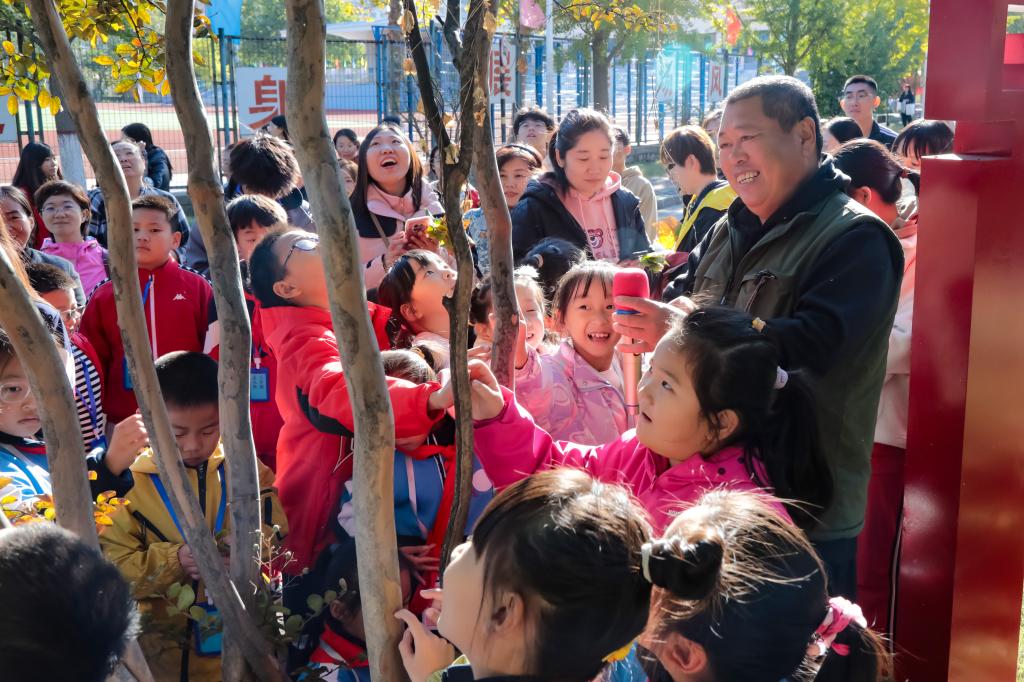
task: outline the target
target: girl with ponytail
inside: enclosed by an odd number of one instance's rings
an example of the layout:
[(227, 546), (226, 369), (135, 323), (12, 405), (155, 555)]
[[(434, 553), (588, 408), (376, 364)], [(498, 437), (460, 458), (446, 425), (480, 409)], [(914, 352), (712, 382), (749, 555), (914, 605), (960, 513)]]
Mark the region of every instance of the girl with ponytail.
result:
[(512, 392), (499, 386), (488, 368), (481, 364), (472, 364), (475, 450), (492, 482), (500, 488), (547, 467), (570, 466), (584, 469), (598, 479), (628, 485), (651, 515), (656, 532), (665, 528), (680, 509), (695, 502), (706, 490), (721, 487), (773, 493), (783, 500), (773, 503), (804, 529), (815, 526), (815, 514), (829, 505), (833, 482), (820, 447), (812, 395), (802, 372), (788, 372), (780, 366), (780, 352), (764, 331), (765, 323), (739, 311), (726, 308), (707, 308), (694, 311), (659, 342), (639, 387), (640, 412), (637, 428), (606, 444), (591, 446), (553, 440), (516, 401)]
[(865, 524), (858, 541), (857, 556), (857, 593), (868, 619), (887, 632), (895, 597), (892, 581), (899, 555), (898, 532), (901, 523), (904, 482), (904, 466), (908, 419), (910, 352), (914, 298), (918, 220), (915, 200), (904, 206), (900, 199), (902, 178), (906, 178), (913, 186), (916, 194), (919, 189), (920, 176), (916, 171), (903, 167), (895, 156), (878, 143), (866, 140), (859, 140), (844, 144), (835, 154), (835, 166), (851, 178), (849, 195), (870, 209), (890, 225), (900, 240), (904, 256), (904, 272), (894, 325), (890, 337), (885, 378), (880, 399), (872, 453)]
[(649, 624), (639, 641), (641, 662), (651, 682), (774, 682), (785, 680), (876, 682), (890, 673), (890, 662), (877, 635), (868, 629), (859, 606), (841, 598), (829, 599), (823, 567), (805, 535), (753, 494), (734, 491), (714, 491), (674, 519), (662, 539), (643, 546), (642, 569), (654, 586)]

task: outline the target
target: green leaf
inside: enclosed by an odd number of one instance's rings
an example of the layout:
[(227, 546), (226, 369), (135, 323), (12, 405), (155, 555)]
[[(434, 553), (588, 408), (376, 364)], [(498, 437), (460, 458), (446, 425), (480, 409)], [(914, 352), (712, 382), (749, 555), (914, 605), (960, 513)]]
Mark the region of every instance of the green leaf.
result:
[(198, 622), (202, 622), (206, 619), (208, 615), (206, 611), (201, 607), (196, 605), (192, 605), (188, 610), (188, 615), (194, 620)]
[(126, 92), (134, 87), (135, 83), (134, 79), (129, 78), (125, 78), (118, 82), (114, 89), (115, 94), (120, 94)]
[(324, 604), (324, 599), (320, 595), (314, 594), (310, 594), (307, 598), (306, 602), (309, 609), (315, 612), (319, 612), (323, 608)]
[(195, 594), (193, 588), (189, 585), (184, 585), (182, 588), (177, 600), (177, 606), (179, 610), (184, 611), (195, 602)]
[(182, 583), (174, 583), (167, 589), (166, 594), (167, 597), (172, 600), (177, 600), (182, 588)]
[(324, 595), (323, 599), (325, 603), (329, 604), (335, 601), (338, 597), (338, 593), (332, 590), (328, 590)]
[(286, 633), (290, 636), (295, 636), (300, 633), (303, 625), (303, 620), (301, 616), (297, 615), (293, 615), (285, 620), (284, 626)]
[(12, 94), (8, 96), (7, 103), (7, 107), (9, 114), (13, 116), (17, 114), (19, 106), (19, 101), (17, 96)]

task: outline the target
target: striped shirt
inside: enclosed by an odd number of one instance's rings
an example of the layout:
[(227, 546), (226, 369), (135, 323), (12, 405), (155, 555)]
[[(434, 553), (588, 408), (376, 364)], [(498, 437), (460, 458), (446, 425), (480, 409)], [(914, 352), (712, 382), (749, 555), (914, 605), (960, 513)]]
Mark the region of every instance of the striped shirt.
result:
[(85, 352), (77, 346), (72, 343), (72, 352), (75, 363), (75, 382), (74, 389), (78, 418), (86, 447), (88, 451), (102, 442), (106, 426), (106, 416), (103, 411), (101, 378), (97, 368)]

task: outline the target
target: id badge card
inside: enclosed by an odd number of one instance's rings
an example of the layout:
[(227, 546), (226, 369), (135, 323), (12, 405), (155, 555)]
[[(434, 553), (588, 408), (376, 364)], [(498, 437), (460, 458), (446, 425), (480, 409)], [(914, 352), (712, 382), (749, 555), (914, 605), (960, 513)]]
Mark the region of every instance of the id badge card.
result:
[(123, 383), (124, 389), (129, 391), (133, 391), (133, 384), (127, 360), (127, 358), (123, 358)]
[[(191, 621), (193, 628), (194, 639), (196, 654), (200, 656), (220, 656), (222, 651), (222, 631), (210, 632), (204, 637), (199, 623), (195, 621)], [(211, 605), (205, 604), (196, 604), (206, 611), (209, 616), (219, 616), (217, 609)]]
[(267, 368), (250, 368), (250, 401), (253, 403), (264, 403), (270, 401), (269, 384), (269, 372)]

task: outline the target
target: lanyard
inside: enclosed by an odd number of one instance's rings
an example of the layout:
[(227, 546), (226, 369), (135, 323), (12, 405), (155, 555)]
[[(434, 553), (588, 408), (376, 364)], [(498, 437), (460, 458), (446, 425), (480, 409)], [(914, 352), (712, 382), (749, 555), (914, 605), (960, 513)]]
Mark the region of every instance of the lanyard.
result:
[(96, 401), (87, 366), (85, 362), (84, 352), (80, 357), (76, 357), (76, 365), (81, 368), (88, 399), (86, 406), (90, 419), (94, 444), (103, 437), (99, 430), (98, 411), (96, 408)]
[[(184, 540), (185, 536), (174, 511), (167, 493), (160, 479), (159, 475), (154, 474), (151, 478), (153, 484), (172, 520)], [(221, 497), (216, 519), (214, 533), (218, 533), (222, 530), (226, 507), (226, 483), (222, 472), (219, 467), (217, 471), (220, 483), (221, 491)]]
[[(155, 303), (155, 299), (150, 308), (150, 332), (151, 348), (154, 359), (158, 357), (156, 338), (156, 326)], [(142, 303), (145, 310), (149, 297), (154, 279), (154, 275), (152, 273), (143, 288), (142, 297)]]

